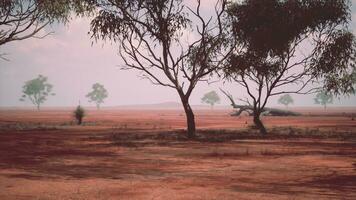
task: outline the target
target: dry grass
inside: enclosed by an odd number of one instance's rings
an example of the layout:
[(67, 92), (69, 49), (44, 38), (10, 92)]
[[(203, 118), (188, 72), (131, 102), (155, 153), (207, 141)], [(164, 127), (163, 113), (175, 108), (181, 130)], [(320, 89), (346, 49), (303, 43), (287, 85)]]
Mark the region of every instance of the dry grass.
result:
[[(55, 110), (34, 115), (30, 112), (6, 114), (0, 112), (0, 199), (58, 199), (189, 199), (356, 199), (356, 158), (355, 121), (341, 117), (325, 117), (273, 118), (263, 118), (268, 125), (269, 135), (261, 136), (257, 130), (248, 128), (245, 122), (252, 123), (249, 118), (231, 118), (227, 115), (201, 112), (197, 117), (198, 133), (196, 140), (187, 140), (184, 129), (184, 116), (179, 116), (181, 112), (154, 113), (141, 113), (142, 118), (137, 119), (137, 113), (96, 112), (97, 116), (89, 115), (85, 125), (79, 126), (70, 123), (71, 119), (66, 117), (65, 112), (55, 115)], [(48, 117), (52, 121), (45, 121)]]

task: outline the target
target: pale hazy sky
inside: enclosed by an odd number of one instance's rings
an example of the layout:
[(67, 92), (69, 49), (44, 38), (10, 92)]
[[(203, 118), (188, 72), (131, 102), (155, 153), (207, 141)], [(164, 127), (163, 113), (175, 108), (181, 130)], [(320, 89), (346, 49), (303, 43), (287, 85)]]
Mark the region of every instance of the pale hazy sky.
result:
[[(46, 28), (46, 31), (54, 31), (54, 34), (42, 39), (29, 39), (24, 41), (9, 43), (0, 47), (0, 52), (7, 53), (7, 57), (10, 61), (0, 60), (0, 106), (31, 106), (30, 102), (20, 102), (21, 92), (24, 82), (34, 78), (41, 74), (48, 77), (50, 83), (54, 85), (54, 91), (57, 96), (50, 97), (44, 106), (72, 106), (77, 105), (79, 100), (85, 105), (92, 105), (86, 100), (85, 96), (90, 90), (93, 83), (99, 82), (105, 86), (109, 93), (109, 97), (106, 100), (104, 106), (109, 106), (135, 104), (150, 104), (170, 101), (179, 102), (179, 97), (174, 89), (153, 85), (147, 80), (143, 80), (138, 77), (138, 72), (134, 70), (128, 71), (120, 70), (118, 66), (122, 64), (121, 58), (117, 53), (117, 45), (107, 43), (104, 45), (94, 43), (92, 46), (92, 41), (88, 35), (89, 27), (89, 19), (83, 18), (75, 18), (69, 25), (58, 25)], [(212, 90), (218, 90), (219, 86), (229, 91), (236, 97), (241, 97), (245, 96), (245, 91), (233, 84), (223, 84), (222, 82), (214, 83), (209, 85), (205, 82), (201, 82), (193, 93), (191, 99), (191, 104), (201, 104), (200, 100), (203, 94)], [(295, 106), (308, 106), (313, 105), (313, 96), (299, 95), (292, 95), (295, 100)], [(335, 101), (335, 105), (351, 105), (356, 106), (356, 96)], [(356, 35), (356, 5), (353, 4), (352, 27)], [(269, 105), (272, 106), (276, 105), (277, 97), (270, 99)], [(229, 104), (225, 97), (219, 93), (222, 98), (221, 104)], [(351, 3), (356, 4), (356, 0)]]

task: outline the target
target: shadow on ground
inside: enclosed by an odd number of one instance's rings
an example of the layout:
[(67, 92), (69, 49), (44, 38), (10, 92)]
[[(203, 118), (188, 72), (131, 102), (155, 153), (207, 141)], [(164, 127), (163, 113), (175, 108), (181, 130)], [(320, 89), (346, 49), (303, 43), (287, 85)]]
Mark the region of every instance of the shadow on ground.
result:
[[(337, 156), (352, 159), (356, 159), (356, 149), (355, 134), (348, 133), (338, 134), (330, 133), (326, 134), (316, 133), (309, 135), (304, 130), (290, 129), (272, 129), (271, 134), (267, 136), (262, 136), (255, 130), (228, 131), (224, 130), (199, 130), (197, 139), (188, 141), (183, 130), (174, 131), (150, 132), (144, 132), (116, 130), (97, 132), (74, 130), (49, 130), (43, 131), (33, 130), (10, 132), (0, 132), (0, 176), (33, 180), (68, 179), (86, 179), (90, 178), (113, 179), (133, 179), (138, 176), (144, 179), (162, 179), (172, 177), (205, 177), (214, 181), (214, 172), (221, 162), (233, 167), (235, 162), (243, 160), (254, 162), (276, 162), (273, 160), (279, 160), (312, 156), (321, 157), (326, 156), (333, 157)], [(254, 180), (254, 174), (260, 169), (248, 168), (240, 171), (247, 174), (244, 184), (237, 184), (233, 181), (228, 182), (233, 191), (248, 192), (286, 194), (305, 192), (305, 188), (312, 188), (312, 194), (333, 196), (334, 192), (339, 193), (356, 190), (356, 175), (339, 173), (324, 175), (320, 172), (326, 171), (330, 173), (332, 166), (310, 168), (310, 170), (317, 170), (314, 175), (309, 178), (279, 183), (268, 180), (261, 182)], [(222, 176), (232, 177), (234, 173), (230, 172)], [(286, 173), (294, 169), (282, 168)], [(197, 170), (190, 170), (188, 166), (194, 166)], [(351, 167), (355, 171), (355, 162)], [(246, 186), (245, 182), (251, 184)], [(210, 167), (207, 163), (212, 163)], [(269, 173), (268, 170), (262, 172)]]

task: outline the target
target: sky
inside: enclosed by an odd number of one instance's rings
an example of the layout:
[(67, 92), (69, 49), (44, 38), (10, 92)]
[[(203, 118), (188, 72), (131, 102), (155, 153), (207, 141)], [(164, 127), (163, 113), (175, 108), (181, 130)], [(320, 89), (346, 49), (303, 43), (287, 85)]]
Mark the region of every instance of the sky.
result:
[[(88, 33), (89, 27), (90, 19), (86, 18), (74, 18), (68, 25), (53, 25), (42, 31), (42, 34), (53, 31), (54, 33), (42, 39), (37, 39), (33, 38), (18, 42), (8, 43), (0, 47), (0, 53), (6, 53), (7, 61), (0, 59), (0, 107), (25, 106), (32, 106), (29, 101), (22, 102), (18, 100), (22, 94), (22, 87), (25, 81), (35, 78), (40, 74), (48, 77), (49, 82), (54, 85), (53, 92), (57, 95), (49, 97), (43, 106), (75, 106), (80, 101), (83, 106), (95, 106), (84, 96), (91, 90), (91, 86), (95, 83), (101, 83), (108, 90), (109, 96), (105, 101), (104, 106), (112, 106), (142, 104), (152, 104), (166, 102), (180, 102), (179, 98), (176, 91), (170, 88), (154, 85), (149, 81), (145, 79), (141, 79), (138, 72), (134, 70), (119, 70), (123, 63), (118, 53), (118, 48), (117, 44), (106, 42), (93, 42)], [(240, 88), (235, 84), (231, 83), (216, 82), (212, 83), (200, 82), (191, 97), (191, 104), (201, 104), (201, 99), (204, 94), (210, 91), (215, 90), (220, 94), (222, 105), (227, 105), (231, 103), (219, 92), (219, 88), (223, 88), (231, 93), (236, 97), (242, 98), (246, 97), (244, 89)], [(294, 101), (294, 106), (314, 106), (313, 95), (293, 95)], [(334, 105), (343, 106), (356, 106), (356, 96), (350, 96), (352, 97), (336, 99)], [(352, 0), (352, 16), (351, 27), (356, 35), (356, 0)], [(277, 106), (277, 101), (278, 97), (274, 97), (269, 100), (268, 106)], [(205, 10), (209, 4), (203, 1)]]

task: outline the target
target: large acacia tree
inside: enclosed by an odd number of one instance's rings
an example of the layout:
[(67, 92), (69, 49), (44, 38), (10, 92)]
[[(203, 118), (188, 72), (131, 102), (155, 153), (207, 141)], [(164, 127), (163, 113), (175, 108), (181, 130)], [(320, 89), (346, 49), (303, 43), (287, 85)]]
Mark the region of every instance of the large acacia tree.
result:
[[(72, 13), (81, 14), (89, 13), (93, 8), (90, 3), (90, 1), (76, 0), (55, 0), (57, 1), (49, 0), (0, 0), (0, 47), (5, 44), (14, 41), (19, 41), (31, 38), (43, 38), (50, 33), (39, 33), (48, 25), (56, 21), (59, 22), (67, 22), (70, 18)], [(3, 53), (0, 52), (0, 58), (4, 58)]]
[[(223, 49), (224, 38), (223, 27), (221, 20), (225, 10), (226, 0), (217, 0), (215, 7), (212, 8), (213, 13), (206, 16), (202, 13), (201, 5), (203, 2), (197, 0), (194, 8), (188, 6), (181, 0), (98, 0), (95, 5), (100, 8), (98, 14), (91, 23), (91, 31), (95, 39), (108, 39), (118, 44), (121, 57), (125, 64), (123, 69), (134, 69), (141, 72), (142, 77), (149, 79), (151, 83), (171, 88), (177, 91), (182, 103), (186, 116), (188, 137), (193, 138), (196, 132), (194, 113), (189, 103), (189, 99), (198, 82), (208, 79), (212, 72), (220, 66), (225, 58), (227, 58), (228, 52)], [(188, 32), (194, 40), (189, 42), (185, 42)]]
[(263, 134), (268, 133), (259, 117), (271, 96), (289, 93), (306, 94), (314, 92), (324, 87), (326, 90), (337, 94), (354, 92), (352, 71), (355, 67), (355, 40), (353, 34), (347, 29), (350, 18), (350, 7), (351, 3), (347, 0), (245, 0), (231, 3), (228, 8), (229, 16), (228, 20), (232, 28), (231, 40), (237, 42), (235, 51), (229, 58), (224, 72), (227, 78), (245, 88), (248, 95), (248, 101), (253, 107), (254, 122)]

